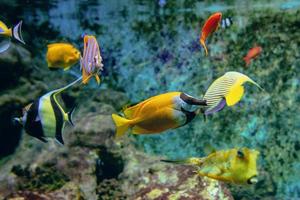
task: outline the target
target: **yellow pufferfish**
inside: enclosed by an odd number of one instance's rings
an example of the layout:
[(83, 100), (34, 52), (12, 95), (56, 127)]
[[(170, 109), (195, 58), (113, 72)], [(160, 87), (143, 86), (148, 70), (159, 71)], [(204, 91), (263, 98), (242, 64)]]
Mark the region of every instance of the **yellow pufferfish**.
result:
[(48, 48), (46, 57), (49, 69), (56, 69), (63, 68), (64, 70), (68, 70), (73, 65), (77, 63), (80, 59), (80, 55), (81, 55), (80, 51), (71, 44), (67, 43), (52, 43), (54, 44), (50, 44), (46, 47)]
[(127, 108), (123, 110), (125, 118), (119, 116), (115, 114), (111, 114), (117, 129), (116, 137), (120, 137), (131, 127), (134, 134), (142, 134), (159, 133), (169, 129), (177, 128), (186, 124), (193, 120), (196, 115), (196, 112), (199, 108), (199, 106), (207, 106), (206, 101), (204, 100), (197, 99), (182, 92), (170, 92), (162, 94), (150, 98), (141, 102), (136, 105)]
[(183, 160), (160, 160), (165, 162), (181, 164), (185, 164), (192, 165), (198, 168), (196, 172), (198, 175), (203, 176), (222, 181), (237, 184), (253, 184), (257, 183), (258, 179), (257, 178), (258, 174), (257, 169), (257, 158), (259, 154), (258, 151), (246, 148), (235, 148), (227, 150), (223, 150), (212, 153), (206, 157), (200, 158), (194, 157)]

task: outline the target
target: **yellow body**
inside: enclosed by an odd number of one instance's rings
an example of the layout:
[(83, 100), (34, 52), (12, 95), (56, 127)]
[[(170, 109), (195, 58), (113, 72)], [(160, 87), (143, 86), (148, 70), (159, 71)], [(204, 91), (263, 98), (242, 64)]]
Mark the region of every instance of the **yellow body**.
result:
[(4, 30), (2, 31), (4, 32), (0, 32), (0, 36), (1, 35), (8, 37), (12, 37), (12, 29), (7, 27), (1, 20), (0, 23), (0, 29)]
[(227, 106), (232, 106), (239, 102), (241, 99), (244, 93), (244, 88), (243, 84), (246, 82), (250, 82), (260, 88), (260, 86), (255, 82), (247, 76), (241, 73), (237, 72), (227, 72), (212, 83), (212, 84), (208, 89), (204, 96), (204, 98), (207, 102), (208, 106), (208, 109), (211, 109), (215, 107), (219, 104), (221, 100), (225, 98)]
[(245, 148), (238, 149), (234, 148), (235, 149), (223, 150), (212, 153), (206, 157), (202, 158), (190, 158), (183, 161), (167, 161), (170, 162), (181, 163), (186, 164), (190, 164), (195, 166), (198, 168), (197, 173), (201, 176), (206, 176), (218, 180), (238, 184), (251, 184), (257, 182), (257, 174), (258, 176), (257, 167), (257, 158), (259, 154), (258, 151)]
[(119, 116), (114, 114), (112, 116), (115, 123), (117, 127), (117, 137), (122, 135), (126, 132), (128, 128), (132, 128), (132, 132), (137, 134), (159, 133), (165, 130), (175, 128), (181, 125), (185, 122), (185, 117), (177, 104), (176, 106), (176, 99), (179, 98), (180, 92), (171, 92), (152, 97), (134, 106), (127, 108), (123, 111), (125, 116), (125, 119)]
[(54, 44), (50, 44), (46, 47), (48, 47), (47, 56), (46, 54), (48, 66), (50, 68), (63, 68), (64, 70), (68, 70), (70, 67), (78, 62), (80, 58), (80, 54), (79, 50), (74, 47), (73, 45), (66, 43), (52, 43)]

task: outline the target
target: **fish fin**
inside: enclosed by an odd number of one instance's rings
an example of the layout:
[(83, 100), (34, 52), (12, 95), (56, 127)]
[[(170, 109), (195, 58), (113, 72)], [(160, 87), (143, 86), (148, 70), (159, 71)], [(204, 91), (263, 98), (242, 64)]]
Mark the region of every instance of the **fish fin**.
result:
[(226, 102), (228, 106), (232, 106), (236, 104), (236, 103), (240, 101), (244, 93), (244, 87), (241, 85), (237, 85), (237, 86), (232, 88), (227, 95), (225, 95)]
[(13, 28), (13, 33), (12, 33), (14, 38), (20, 42), (24, 44), (25, 44), (25, 43), (22, 36), (21, 29), (22, 25), (22, 21), (21, 21), (14, 27)]
[(64, 68), (64, 71), (66, 71), (70, 69), (72, 67), (70, 66), (66, 66), (68, 67)]
[(118, 138), (124, 135), (129, 128), (130, 126), (129, 120), (125, 118), (119, 116), (115, 114), (112, 114), (112, 118), (116, 126), (116, 136), (114, 137)]
[(183, 164), (194, 165), (198, 166), (202, 164), (202, 158), (192, 157), (190, 158), (189, 158), (181, 160), (161, 160), (159, 161), (170, 163), (179, 164)]
[(47, 143), (49, 141), (43, 137), (36, 137), (36, 138), (45, 143)]
[(215, 113), (220, 111), (224, 108), (226, 104), (226, 101), (223, 97), (222, 100), (218, 103), (219, 104), (212, 109), (208, 110), (207, 109), (204, 113), (204, 115), (207, 115)]
[(245, 63), (247, 67), (250, 63), (250, 59), (248, 57), (244, 57), (243, 59), (245, 62)]
[(99, 75), (96, 74), (95, 77), (96, 81), (99, 86), (100, 83), (100, 79)]
[[(0, 26), (7, 30), (8, 28), (5, 23), (4, 24), (1, 20), (0, 22)], [(4, 29), (3, 31), (5, 31)]]
[(73, 126), (74, 126), (73, 119), (73, 113), (75, 109), (75, 105), (67, 114), (68, 114), (68, 122)]
[(142, 128), (138, 126), (134, 126), (132, 129), (132, 133), (135, 134), (142, 134), (153, 133), (153, 131), (150, 131), (146, 129)]
[(57, 133), (56, 132), (55, 138), (60, 144), (64, 145), (64, 143), (61, 131)]
[(1, 42), (0, 43), (0, 53), (2, 53), (6, 51), (10, 46), (10, 39), (8, 38), (6, 39), (5, 39)]
[(85, 70), (83, 66), (82, 73), (82, 82), (83, 84), (87, 84), (89, 81), (89, 80), (92, 76), (93, 75), (88, 75)]
[(205, 55), (207, 56), (208, 54), (208, 50), (206, 46), (205, 41), (202, 39), (200, 39), (200, 43), (203, 47), (205, 51)]

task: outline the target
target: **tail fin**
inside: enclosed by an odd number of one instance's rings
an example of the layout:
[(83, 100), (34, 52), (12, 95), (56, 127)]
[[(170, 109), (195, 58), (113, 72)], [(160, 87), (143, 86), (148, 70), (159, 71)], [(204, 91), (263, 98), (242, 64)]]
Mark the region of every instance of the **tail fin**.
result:
[(75, 111), (75, 105), (68, 113), (68, 120), (71, 125), (74, 126), (73, 119), (72, 120), (74, 109)]
[(202, 164), (202, 159), (200, 158), (192, 157), (190, 158), (189, 158), (181, 160), (160, 160), (163, 162), (178, 164), (184, 164), (193, 165), (197, 165), (197, 166)]
[(100, 84), (100, 78), (98, 74), (95, 74), (95, 78), (98, 85)]
[(25, 44), (25, 43), (22, 37), (21, 30), (22, 25), (22, 21), (21, 21), (14, 27), (13, 28), (13, 37), (20, 42), (24, 44)]
[(205, 41), (202, 39), (200, 39), (200, 43), (203, 47), (205, 51), (205, 55), (207, 56), (208, 54), (208, 50), (206, 46)]
[(242, 59), (245, 61), (247, 67), (250, 63), (250, 60), (247, 56)]
[(10, 38), (8, 38), (4, 39), (4, 40), (0, 42), (0, 53), (5, 52), (10, 46)]
[(125, 134), (125, 132), (129, 129), (130, 125), (129, 122), (131, 120), (126, 119), (115, 114), (112, 114), (112, 118), (116, 126), (117, 131), (116, 132), (116, 138), (118, 138)]

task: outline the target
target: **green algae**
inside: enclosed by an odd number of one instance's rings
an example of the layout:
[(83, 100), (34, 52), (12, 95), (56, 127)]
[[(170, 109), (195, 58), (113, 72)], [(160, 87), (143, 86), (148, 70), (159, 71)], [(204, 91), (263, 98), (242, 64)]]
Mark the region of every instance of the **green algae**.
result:
[(53, 164), (47, 163), (46, 163), (41, 166), (38, 167), (34, 170), (29, 169), (29, 167), (23, 167), (19, 165), (14, 166), (11, 170), (11, 172), (15, 174), (20, 180), (19, 184), (18, 185), (18, 189), (23, 190), (42, 191), (47, 192), (56, 190), (62, 187), (65, 183), (69, 181), (69, 178), (65, 175), (56, 169)]

